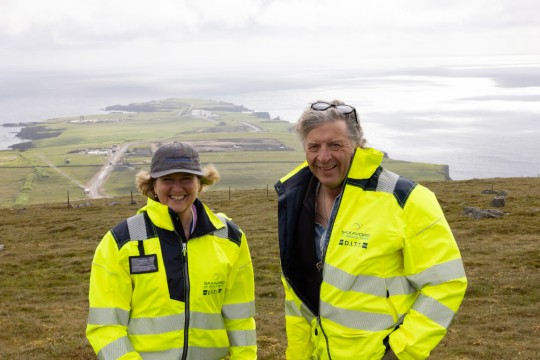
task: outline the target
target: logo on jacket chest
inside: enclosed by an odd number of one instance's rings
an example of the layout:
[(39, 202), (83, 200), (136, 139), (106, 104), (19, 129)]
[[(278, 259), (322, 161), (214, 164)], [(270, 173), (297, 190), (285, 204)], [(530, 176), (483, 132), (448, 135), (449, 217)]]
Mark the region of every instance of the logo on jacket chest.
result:
[(212, 280), (204, 281), (203, 284), (203, 294), (204, 296), (209, 295), (213, 295), (222, 293), (224, 290), (225, 284), (225, 280), (223, 280), (224, 276), (221, 274), (215, 273)]
[(371, 234), (361, 230), (362, 226), (358, 223), (354, 223), (346, 229), (341, 230), (340, 239), (338, 245), (342, 246), (367, 249), (369, 241)]

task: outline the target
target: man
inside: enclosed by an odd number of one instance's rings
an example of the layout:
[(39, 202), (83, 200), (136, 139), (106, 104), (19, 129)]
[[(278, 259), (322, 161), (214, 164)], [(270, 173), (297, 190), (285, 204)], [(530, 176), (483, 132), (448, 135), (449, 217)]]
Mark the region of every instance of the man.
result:
[(307, 161), (279, 180), (275, 187), (278, 194), (278, 229), (283, 282), (286, 296), (287, 359), (425, 359), (444, 336), (463, 298), (467, 282), (459, 250), (435, 196), (426, 188), (381, 167), (383, 155), (380, 151), (364, 147), (365, 141), (355, 108), (340, 101), (326, 102), (320, 101), (311, 105), (302, 115), (296, 126), (296, 130), (303, 143)]

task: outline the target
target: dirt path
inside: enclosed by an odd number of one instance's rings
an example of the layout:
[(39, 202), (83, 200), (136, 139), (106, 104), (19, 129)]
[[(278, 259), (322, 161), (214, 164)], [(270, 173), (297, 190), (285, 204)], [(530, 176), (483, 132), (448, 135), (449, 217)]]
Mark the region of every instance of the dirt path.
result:
[(75, 184), (79, 187), (84, 190), (85, 186), (69, 175), (56, 166), (48, 159), (43, 155), (41, 154), (38, 156), (50, 167)]
[(264, 130), (252, 124), (246, 122), (242, 122), (242, 124), (248, 127), (253, 129), (254, 132), (261, 132)]

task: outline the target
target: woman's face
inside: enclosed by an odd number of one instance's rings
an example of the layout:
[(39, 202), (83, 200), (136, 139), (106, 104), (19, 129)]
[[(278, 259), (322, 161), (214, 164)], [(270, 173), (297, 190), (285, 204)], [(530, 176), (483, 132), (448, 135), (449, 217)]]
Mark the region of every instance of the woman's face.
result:
[(341, 186), (347, 174), (355, 148), (348, 136), (347, 127), (345, 121), (340, 121), (329, 122), (315, 128), (308, 133), (304, 142), (304, 147), (308, 164), (311, 171), (318, 179), (322, 184), (332, 189)]
[(187, 173), (174, 173), (157, 178), (154, 184), (154, 191), (157, 196), (160, 203), (167, 206), (175, 212), (180, 215), (191, 209), (191, 207), (198, 195), (200, 188), (200, 179), (195, 175)]

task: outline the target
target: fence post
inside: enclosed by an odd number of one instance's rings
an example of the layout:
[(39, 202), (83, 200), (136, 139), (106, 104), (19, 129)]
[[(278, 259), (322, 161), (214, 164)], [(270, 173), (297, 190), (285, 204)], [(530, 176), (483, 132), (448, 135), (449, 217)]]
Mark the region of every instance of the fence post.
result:
[(228, 196), (229, 202), (231, 199), (231, 186), (229, 186), (229, 191)]
[(70, 206), (69, 193), (69, 189), (67, 192), (67, 207), (69, 211)]

